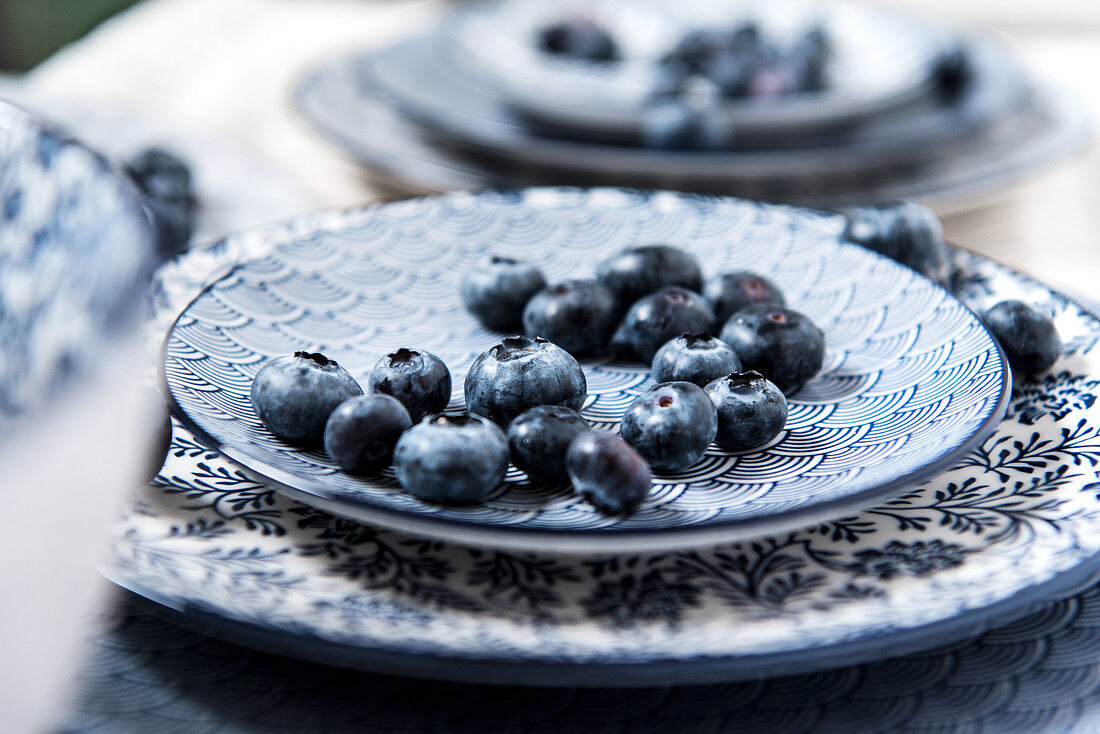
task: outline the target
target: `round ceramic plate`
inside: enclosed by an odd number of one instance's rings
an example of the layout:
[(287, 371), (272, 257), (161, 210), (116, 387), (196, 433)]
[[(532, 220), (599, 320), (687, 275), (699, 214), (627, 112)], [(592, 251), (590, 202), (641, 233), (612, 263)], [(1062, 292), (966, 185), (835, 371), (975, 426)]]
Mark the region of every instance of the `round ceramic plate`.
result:
[[(177, 423), (169, 458), (158, 479), (135, 496), (116, 532), (105, 574), (128, 589), (186, 614), (191, 623), (236, 642), (343, 666), (469, 682), (581, 686), (661, 685), (755, 678), (853, 664), (946, 644), (1076, 584), (1096, 569), (1100, 540), (1100, 506), (1096, 475), (1100, 460), (1100, 349), (1100, 321), (1055, 292), (988, 260), (959, 251), (955, 287), (972, 308), (983, 309), (1002, 299), (1021, 298), (1051, 312), (1068, 350), (1047, 376), (1015, 388), (1007, 416), (994, 433), (948, 471), (902, 497), (861, 513), (786, 533), (707, 550), (587, 557), (477, 550), (350, 522), (288, 499), (203, 444)], [(340, 214), (324, 213), (286, 225), (274, 225), (231, 236), (208, 250), (190, 253), (162, 269), (157, 282), (156, 320), (149, 329), (149, 344), (160, 344), (164, 332), (197, 291), (241, 263), (344, 221)], [(913, 669), (903, 665), (896, 676), (908, 677)]]
[[(526, 118), (551, 128), (581, 133), (637, 137), (649, 98), (659, 82), (656, 60), (672, 50), (685, 33), (702, 28), (730, 28), (753, 21), (765, 39), (786, 47), (810, 27), (822, 27), (832, 47), (826, 88), (822, 92), (795, 94), (777, 99), (733, 101), (722, 105), (722, 114), (742, 136), (771, 139), (795, 137), (891, 111), (915, 101), (932, 90), (932, 70), (947, 45), (947, 32), (920, 19), (854, 3), (801, 0), (755, 2), (740, 0), (588, 0), (583, 3), (498, 2), (467, 5), (443, 22), (452, 64), (469, 74), (470, 59), (488, 87), (499, 91), (508, 106)], [(623, 58), (615, 63), (595, 64), (544, 53), (537, 44), (541, 30), (559, 21), (580, 15), (606, 27), (616, 40)]]
[[(617, 190), (531, 189), (513, 193), (457, 194), (393, 204), (349, 214), (241, 266), (202, 293), (181, 315), (166, 340), (164, 371), (169, 389), (183, 419), (211, 446), (283, 486), (291, 495), (351, 518), (443, 538), (500, 547), (580, 552), (638, 551), (722, 542), (835, 517), (895, 495), (948, 466), (991, 431), (1003, 414), (1009, 376), (998, 346), (974, 315), (944, 289), (892, 261), (842, 241), (839, 217), (739, 200)], [(504, 254), (537, 263), (551, 282), (590, 276), (596, 263), (630, 245), (667, 242), (693, 251), (706, 273), (751, 269), (777, 282), (791, 306), (809, 315), (825, 331), (827, 350), (825, 369), (792, 397), (786, 430), (765, 449), (736, 454), (714, 448), (687, 471), (659, 475), (648, 500), (631, 517), (606, 516), (564, 486), (537, 484), (515, 469), (484, 505), (457, 509), (426, 503), (403, 492), (389, 471), (370, 479), (341, 473), (322, 451), (293, 448), (275, 437), (259, 422), (248, 397), (253, 376), (269, 359), (303, 349), (322, 352), (341, 363), (363, 383), (377, 359), (401, 346), (428, 350), (445, 360), (455, 377), (451, 409), (462, 409), (462, 388), (468, 365), (501, 337), (483, 329), (461, 304), (459, 281), (485, 252)], [(626, 406), (653, 383), (647, 365), (602, 360), (584, 362), (589, 390), (583, 413), (596, 426), (615, 430)]]
[[(1079, 152), (1090, 136), (1090, 123), (1082, 105), (1072, 96), (1048, 83), (1032, 84), (999, 61), (989, 69), (1009, 85), (978, 83), (965, 105), (927, 117), (886, 126), (883, 138), (785, 151), (744, 151), (724, 153), (653, 151), (539, 138), (517, 121), (491, 93), (456, 78), (441, 86), (438, 79), (453, 72), (430, 64), (435, 50), (421, 39), (379, 54), (343, 55), (312, 70), (295, 89), (295, 105), (308, 122), (352, 156), (369, 166), (388, 188), (417, 193), (463, 188), (556, 184), (670, 188), (828, 207), (906, 199), (953, 207), (1000, 190)], [(389, 67), (385, 86), (376, 74), (378, 63), (426, 43), (423, 53)], [(930, 142), (917, 161), (912, 160), (912, 140)], [(1011, 101), (1011, 113), (990, 118), (990, 109), (1004, 111), (1003, 100)], [(428, 67), (435, 69), (428, 78), (422, 71)]]

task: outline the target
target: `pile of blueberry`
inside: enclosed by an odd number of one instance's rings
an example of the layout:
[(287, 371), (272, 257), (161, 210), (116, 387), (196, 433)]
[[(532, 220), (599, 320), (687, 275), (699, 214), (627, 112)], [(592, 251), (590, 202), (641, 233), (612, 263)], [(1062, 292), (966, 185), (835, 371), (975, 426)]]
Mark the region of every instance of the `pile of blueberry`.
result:
[[(341, 469), (355, 474), (375, 473), (391, 465), (400, 484), (409, 494), (434, 503), (464, 505), (483, 503), (503, 480), (510, 461), (534, 480), (572, 484), (574, 491), (608, 514), (631, 513), (650, 492), (653, 472), (681, 472), (699, 461), (712, 442), (727, 450), (742, 451), (764, 447), (781, 433), (788, 415), (787, 398), (821, 370), (825, 353), (824, 333), (805, 315), (786, 307), (783, 294), (767, 279), (749, 272), (720, 273), (704, 281), (699, 265), (689, 253), (665, 244), (630, 247), (597, 265), (595, 278), (568, 280), (551, 286), (535, 266), (506, 257), (487, 256), (465, 275), (460, 293), (467, 308), (486, 328), (511, 333), (476, 358), (465, 377), (466, 414), (444, 414), (451, 394), (451, 374), (441, 359), (425, 351), (402, 348), (384, 356), (370, 371), (367, 395), (348, 371), (321, 354), (301, 352), (271, 360), (261, 368), (251, 387), (251, 401), (261, 421), (275, 435), (294, 444), (323, 447)], [(846, 235), (933, 276), (944, 277), (947, 251), (939, 221), (927, 210), (914, 204), (853, 210)], [(657, 383), (635, 399), (622, 416), (619, 435), (591, 428), (580, 412), (587, 396), (586, 376), (576, 357), (598, 353), (629, 354), (649, 364)], [(1062, 353), (1062, 343), (1050, 317), (1018, 301), (1006, 301), (989, 310), (984, 318), (1019, 374), (1033, 375), (1049, 369)]]

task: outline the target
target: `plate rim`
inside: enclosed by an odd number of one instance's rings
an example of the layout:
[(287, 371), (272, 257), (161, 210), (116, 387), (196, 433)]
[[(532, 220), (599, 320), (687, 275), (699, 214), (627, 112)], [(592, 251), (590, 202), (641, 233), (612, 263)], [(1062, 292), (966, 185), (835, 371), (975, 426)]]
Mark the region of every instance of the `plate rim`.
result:
[[(991, 435), (1004, 417), (1010, 402), (1013, 379), (1008, 361), (996, 338), (973, 310), (941, 284), (916, 274), (965, 310), (991, 342), (1000, 365), (1000, 392), (985, 418), (974, 429), (968, 438), (908, 473), (850, 495), (772, 515), (728, 520), (703, 525), (674, 528), (645, 528), (572, 530), (491, 525), (465, 520), (413, 513), (370, 503), (328, 497), (305, 490), (299, 476), (272, 466), (245, 448), (226, 445), (197, 424), (178, 403), (167, 375), (168, 345), (177, 326), (197, 300), (205, 295), (224, 279), (256, 258), (242, 261), (204, 285), (175, 318), (162, 339), (158, 365), (159, 379), (171, 412), (199, 442), (237, 463), (247, 474), (272, 484), (273, 488), (292, 499), (347, 519), (440, 540), (474, 546), (516, 550), (540, 550), (563, 554), (609, 554), (677, 550), (687, 546), (706, 547), (792, 530), (873, 506), (943, 472)], [(649, 197), (658, 191), (604, 187), (552, 187), (489, 190), (475, 193), (474, 197), (496, 194), (539, 191), (572, 192), (614, 191)], [(338, 210), (341, 218), (368, 215), (388, 204), (376, 203), (369, 206)], [(309, 221), (311, 214), (288, 219), (286, 230), (296, 237), (305, 233), (291, 222)], [(682, 199), (737, 199), (679, 192), (668, 192)], [(458, 192), (403, 200), (416, 201), (470, 194)], [(856, 247), (876, 258), (889, 259), (858, 246), (840, 241), (842, 247)], [(764, 204), (769, 208), (805, 210), (782, 204)], [(268, 251), (283, 243), (277, 241)], [(827, 212), (810, 210), (824, 216)]]

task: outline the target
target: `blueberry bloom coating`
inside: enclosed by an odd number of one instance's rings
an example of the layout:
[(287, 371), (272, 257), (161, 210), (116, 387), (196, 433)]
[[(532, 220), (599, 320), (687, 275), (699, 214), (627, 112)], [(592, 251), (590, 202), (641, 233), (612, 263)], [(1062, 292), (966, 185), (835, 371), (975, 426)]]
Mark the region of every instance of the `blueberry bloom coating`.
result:
[(393, 465), (397, 479), (404, 490), (425, 501), (449, 505), (469, 505), (484, 502), (504, 478), (508, 463), (508, 445), (504, 432), (490, 421), (475, 415), (438, 415), (427, 417), (406, 431), (397, 442), (393, 456)]
[(370, 394), (350, 398), (339, 405), (330, 415), (326, 423), (323, 440), (325, 451), (341, 469), (350, 473), (371, 473), (386, 468), (391, 462), (395, 444), (404, 431), (412, 425), (408, 412), (401, 402), (386, 394)]
[(351, 375), (334, 361), (321, 354), (300, 351), (291, 356), (281, 356), (270, 361), (260, 368), (250, 388), (250, 400), (262, 423), (275, 435), (291, 443), (316, 446), (322, 442), (326, 421), (333, 410), (346, 399), (363, 394), (362, 389)]
[(593, 280), (572, 280), (541, 290), (528, 301), (523, 313), (524, 332), (529, 338), (542, 337), (573, 354), (581, 354), (601, 349), (607, 345), (618, 320), (618, 303), (611, 291), (600, 282)]
[(987, 311), (983, 320), (1001, 345), (1013, 370), (1027, 376), (1037, 375), (1048, 370), (1062, 355), (1064, 348), (1063, 343), (1050, 316), (1018, 300), (1007, 300), (997, 304)]
[(461, 297), (466, 308), (488, 329), (500, 331), (516, 330), (520, 327), (524, 308), (528, 300), (547, 285), (540, 270), (532, 264), (505, 257), (487, 255), (466, 273), (461, 286)]
[(757, 372), (735, 372), (715, 380), (706, 386), (705, 392), (716, 408), (718, 424), (716, 442), (720, 447), (731, 450), (748, 450), (765, 445), (781, 432), (785, 425), (788, 414), (788, 403), (782, 392), (772, 383)]
[(683, 334), (667, 342), (657, 351), (652, 364), (652, 371), (655, 379), (659, 382), (688, 381), (703, 387), (716, 378), (734, 372), (740, 371), (741, 364), (739, 357), (728, 344), (706, 333), (700, 334)]
[(668, 382), (655, 385), (641, 395), (629, 406), (622, 419), (620, 433), (656, 470), (677, 471), (688, 468), (699, 460), (715, 437), (717, 429), (716, 409), (701, 387), (689, 382)]
[(465, 381), (465, 398), (469, 412), (486, 417), (502, 425), (506, 425), (529, 408), (541, 405), (560, 405), (577, 410), (581, 408), (587, 394), (587, 384), (583, 370), (575, 358), (563, 349), (545, 339), (515, 336), (506, 338), (479, 356), (470, 368)]
[(704, 333), (710, 330), (714, 321), (713, 313), (705, 299), (697, 293), (681, 287), (669, 286), (635, 302), (624, 318), (619, 334), (640, 358), (651, 363), (657, 351), (667, 341), (683, 333)]
[(652, 474), (644, 458), (619, 436), (603, 430), (591, 430), (581, 434), (570, 444), (566, 457), (566, 466), (575, 492), (586, 497), (597, 509), (608, 514), (625, 514), (634, 511), (648, 496), (652, 483)]
[(843, 238), (891, 258), (936, 281), (944, 282), (948, 274), (948, 257), (942, 224), (934, 212), (926, 207), (913, 203), (904, 202), (880, 207), (859, 207), (848, 211), (848, 220)]
[(442, 412), (450, 401), (452, 384), (450, 372), (442, 360), (429, 352), (401, 348), (380, 359), (372, 369), (368, 379), (369, 392), (390, 395), (400, 401), (413, 421), (418, 421), (425, 415)]
[(532, 478), (555, 483), (569, 481), (564, 459), (569, 445), (580, 434), (590, 429), (589, 424), (579, 413), (563, 406), (544, 405), (529, 409), (513, 420), (508, 429), (507, 435), (513, 463)]
[(720, 274), (708, 279), (704, 286), (703, 294), (711, 306), (719, 323), (723, 323), (736, 312), (750, 305), (762, 303), (785, 306), (785, 299), (778, 287), (769, 280), (752, 272), (737, 272)]
[(744, 368), (760, 372), (787, 394), (792, 394), (820, 371), (824, 363), (825, 349), (824, 334), (808, 317), (792, 309), (764, 304), (759, 304), (739, 310), (726, 324), (721, 333), (721, 339), (729, 344), (740, 357)]
[(620, 308), (625, 309), (637, 300), (666, 286), (679, 286), (698, 292), (702, 287), (702, 274), (698, 263), (692, 255), (678, 248), (666, 245), (649, 245), (629, 248), (597, 264), (596, 278), (607, 286), (619, 300)]

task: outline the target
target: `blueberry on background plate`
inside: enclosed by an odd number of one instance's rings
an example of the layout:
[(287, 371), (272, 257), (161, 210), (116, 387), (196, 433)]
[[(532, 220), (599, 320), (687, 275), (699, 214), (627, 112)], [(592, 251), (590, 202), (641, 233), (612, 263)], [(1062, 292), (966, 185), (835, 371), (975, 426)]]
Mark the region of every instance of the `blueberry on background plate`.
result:
[(523, 325), (525, 334), (531, 338), (542, 337), (573, 354), (582, 354), (595, 351), (606, 347), (618, 321), (618, 304), (614, 295), (606, 286), (596, 280), (571, 280), (541, 290), (528, 301), (523, 313)]
[(987, 311), (982, 319), (997, 339), (1005, 353), (1013, 370), (1027, 376), (1037, 375), (1050, 369), (1063, 353), (1064, 345), (1050, 316), (1018, 300), (1007, 300), (997, 304)]
[(543, 29), (539, 35), (539, 47), (546, 52), (592, 62), (610, 62), (619, 59), (618, 48), (610, 33), (595, 21), (585, 17), (575, 17), (565, 19)]
[(741, 370), (741, 363), (737, 353), (727, 344), (705, 332), (694, 334), (683, 334), (665, 343), (657, 352), (652, 363), (652, 372), (656, 382), (688, 381), (703, 387), (718, 377)]
[(590, 429), (588, 422), (576, 411), (563, 406), (543, 405), (529, 409), (513, 420), (508, 429), (507, 435), (513, 463), (532, 478), (554, 483), (569, 481), (564, 459), (570, 443), (580, 434)]
[(652, 484), (652, 473), (644, 458), (619, 436), (604, 430), (591, 430), (581, 434), (570, 444), (566, 457), (566, 467), (575, 492), (583, 496), (602, 512), (609, 514), (625, 514), (634, 511), (648, 497)]
[(711, 306), (719, 323), (723, 323), (732, 315), (746, 306), (763, 303), (785, 306), (785, 299), (779, 288), (765, 277), (749, 272), (742, 271), (715, 275), (705, 282), (702, 293)]
[(342, 402), (364, 392), (352, 376), (335, 361), (329, 359), (322, 354), (300, 351), (288, 356), (281, 356), (271, 360), (261, 367), (253, 381), (250, 390), (251, 403), (263, 424), (275, 435), (291, 443), (306, 445), (318, 445), (322, 442), (326, 421), (333, 410)]
[(715, 437), (717, 429), (717, 419), (715, 407), (702, 388), (691, 382), (668, 382), (655, 385), (637, 398), (624, 413), (620, 430), (622, 437), (642, 455), (655, 470), (678, 471), (690, 467), (699, 460)]
[(824, 333), (806, 316), (789, 308), (767, 304), (757, 304), (738, 311), (726, 323), (721, 332), (721, 339), (730, 345), (739, 356), (745, 369), (758, 371), (787, 394), (792, 394), (820, 371), (824, 363), (825, 349)]
[(575, 358), (563, 349), (545, 339), (511, 335), (480, 355), (470, 367), (465, 380), (465, 397), (468, 411), (488, 418), (505, 426), (526, 410), (539, 405), (561, 405), (578, 411), (582, 407), (587, 394), (587, 382), (582, 368)]
[(158, 248), (162, 257), (169, 258), (186, 250), (193, 230), (196, 214), (196, 201), (194, 196), (191, 172), (187, 164), (170, 152), (162, 148), (153, 147), (141, 151), (124, 164), (124, 170), (146, 197), (146, 203), (153, 216), (158, 236)]
[(397, 479), (404, 490), (425, 501), (448, 505), (471, 505), (484, 502), (492, 491), (502, 482), (507, 469), (509, 456), (507, 438), (499, 427), (485, 418), (474, 415), (438, 415), (427, 417), (404, 432), (394, 448), (393, 465)]
[(532, 264), (501, 256), (486, 256), (465, 273), (461, 286), (461, 297), (466, 308), (488, 329), (500, 331), (514, 330), (520, 328), (525, 305), (532, 296), (546, 286), (546, 281), (540, 270)]
[(621, 308), (625, 310), (638, 299), (666, 286), (679, 286), (698, 292), (702, 287), (703, 279), (698, 262), (692, 255), (679, 248), (667, 245), (647, 245), (628, 248), (596, 265), (596, 278), (607, 286), (617, 297)]
[(333, 410), (326, 423), (323, 439), (325, 451), (342, 470), (356, 474), (377, 472), (389, 466), (397, 440), (412, 423), (408, 412), (399, 400), (384, 394), (369, 394), (350, 398), (342, 403)]
[(948, 275), (948, 252), (944, 237), (944, 230), (938, 217), (931, 209), (911, 202), (901, 202), (877, 207), (856, 207), (847, 212), (848, 221), (842, 236), (846, 239), (886, 256), (938, 282), (945, 282)]
[(677, 286), (669, 286), (636, 301), (626, 314), (616, 337), (630, 346), (637, 356), (647, 362), (652, 362), (657, 350), (668, 341), (683, 333), (700, 333), (709, 332), (714, 322), (714, 315), (705, 299), (696, 292)]
[(400, 348), (380, 359), (371, 370), (368, 380), (369, 392), (391, 395), (403, 405), (414, 423), (429, 414), (442, 412), (450, 401), (452, 386), (452, 380), (449, 370), (441, 359), (426, 351)]
[(735, 372), (717, 379), (707, 385), (705, 391), (717, 410), (717, 435), (715, 441), (720, 447), (731, 450), (748, 450), (765, 445), (779, 434), (785, 425), (788, 414), (788, 403), (782, 391), (756, 371), (743, 372)]

